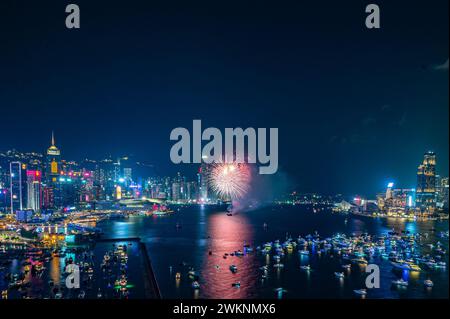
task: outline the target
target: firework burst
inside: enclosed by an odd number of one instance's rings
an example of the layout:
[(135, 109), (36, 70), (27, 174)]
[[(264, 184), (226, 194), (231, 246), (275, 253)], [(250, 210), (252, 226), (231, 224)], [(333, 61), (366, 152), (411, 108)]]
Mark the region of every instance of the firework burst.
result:
[(245, 163), (215, 163), (212, 168), (209, 175), (209, 182), (214, 192), (218, 193), (218, 196), (224, 199), (236, 200), (243, 197), (248, 192), (250, 184), (250, 178), (251, 176), (249, 168)]

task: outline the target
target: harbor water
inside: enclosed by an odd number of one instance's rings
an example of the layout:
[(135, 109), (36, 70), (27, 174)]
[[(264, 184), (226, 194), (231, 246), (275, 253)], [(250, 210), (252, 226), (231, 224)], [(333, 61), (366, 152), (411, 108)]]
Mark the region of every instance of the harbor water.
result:
[[(342, 271), (342, 259), (334, 254), (315, 252), (313, 247), (309, 255), (299, 255), (296, 249), (282, 257), (283, 268), (274, 268), (273, 256), (259, 253), (255, 250), (247, 252), (244, 246), (254, 247), (278, 240), (283, 243), (290, 235), (294, 240), (299, 236), (318, 233), (323, 238), (343, 234), (348, 236), (366, 233), (375, 236), (385, 235), (394, 230), (401, 234), (428, 234), (421, 240), (418, 250), (421, 255), (433, 254), (429, 244), (436, 245), (439, 241), (446, 253), (442, 260), (447, 267), (438, 269), (424, 269), (420, 272), (394, 269), (389, 260), (375, 258), (372, 262), (380, 266), (380, 288), (367, 289), (366, 298), (448, 298), (448, 240), (442, 233), (449, 232), (448, 220), (414, 221), (404, 219), (376, 218), (336, 214), (325, 208), (314, 209), (309, 206), (274, 206), (227, 216), (226, 212), (206, 207), (195, 206), (181, 208), (173, 214), (165, 216), (141, 217), (136, 216), (121, 220), (107, 220), (100, 224), (106, 238), (140, 237), (147, 247), (163, 298), (357, 298), (353, 290), (365, 288), (366, 271), (364, 267), (354, 265), (346, 271), (344, 278), (336, 278), (335, 273)], [(401, 279), (409, 282), (408, 287), (393, 286), (391, 281)], [(427, 278), (434, 282), (433, 289), (426, 289), (423, 283)], [(267, 264), (267, 276), (262, 279), (260, 268)], [(192, 282), (197, 279), (200, 289), (192, 289)], [(242, 251), (244, 256), (232, 256), (234, 251)], [(188, 271), (195, 272), (196, 279), (189, 278)], [(303, 271), (301, 265), (310, 265), (311, 270)], [(238, 268), (235, 273), (230, 271), (231, 264)]]

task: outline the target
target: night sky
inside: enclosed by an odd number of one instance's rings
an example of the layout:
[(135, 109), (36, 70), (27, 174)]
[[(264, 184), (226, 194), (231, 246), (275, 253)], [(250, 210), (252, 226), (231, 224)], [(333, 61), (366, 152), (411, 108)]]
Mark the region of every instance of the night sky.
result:
[[(279, 127), (279, 173), (286, 175), (299, 191), (371, 195), (383, 189), (390, 179), (400, 187), (415, 187), (416, 169), (425, 151), (432, 150), (437, 153), (438, 173), (448, 176), (449, 132), (448, 66), (449, 48), (448, 0), (437, 0), (413, 4), (409, 1), (250, 1), (176, 1), (3, 1), (0, 5), (0, 150), (43, 151), (49, 146), (51, 131), (55, 131), (57, 145), (66, 159), (101, 158), (109, 155), (134, 154), (136, 158), (153, 163), (161, 174), (170, 174), (187, 168), (173, 166), (169, 158), (171, 129), (180, 126), (191, 129), (193, 119), (201, 119), (204, 127)], [(376, 2), (381, 7), (381, 30), (370, 30), (365, 27), (365, 5)], [(81, 30), (65, 29), (65, 5), (77, 3), (81, 10)]]

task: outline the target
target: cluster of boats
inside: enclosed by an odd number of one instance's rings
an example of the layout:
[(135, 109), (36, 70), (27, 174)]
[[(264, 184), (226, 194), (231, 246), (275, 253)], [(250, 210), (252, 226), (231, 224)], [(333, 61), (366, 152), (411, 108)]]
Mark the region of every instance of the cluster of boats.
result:
[[(331, 255), (339, 258), (341, 269), (333, 273), (340, 281), (346, 277), (346, 272), (350, 270), (353, 265), (365, 266), (371, 263), (380, 264), (385, 260), (391, 264), (394, 272), (398, 269), (413, 272), (422, 272), (437, 269), (445, 269), (447, 265), (444, 259), (446, 252), (441, 242), (434, 244), (427, 243), (428, 234), (414, 234), (404, 233), (400, 234), (393, 232), (380, 236), (372, 236), (367, 234), (347, 236), (343, 234), (338, 234), (332, 237), (322, 239), (317, 232), (313, 235), (301, 236), (295, 239), (289, 237), (284, 241), (276, 240), (256, 247), (256, 251), (267, 258), (268, 254), (273, 261), (272, 268), (281, 269), (285, 266), (282, 261), (285, 255), (297, 251), (300, 256), (305, 258), (314, 254), (321, 255)], [(392, 285), (399, 287), (408, 287), (408, 282), (402, 279), (392, 280)], [(269, 273), (269, 263), (259, 268), (262, 270), (261, 279), (265, 280)], [(425, 279), (422, 284), (427, 288), (431, 288), (435, 284), (429, 279)], [(353, 291), (357, 295), (367, 295), (367, 289), (357, 289)], [(302, 264), (299, 269), (309, 272), (312, 268), (310, 264)], [(427, 250), (429, 253), (421, 253)]]
[[(336, 234), (330, 237), (322, 238), (317, 232), (312, 235), (300, 236), (293, 238), (287, 235), (284, 241), (277, 240), (265, 243), (254, 248), (249, 245), (244, 245), (243, 250), (237, 250), (233, 252), (223, 254), (223, 260), (232, 257), (242, 257), (254, 251), (259, 255), (264, 257), (264, 264), (260, 268), (260, 278), (263, 282), (269, 277), (272, 270), (279, 271), (285, 268), (286, 255), (293, 254), (298, 254), (301, 261), (300, 270), (306, 272), (313, 271), (313, 266), (309, 262), (317, 257), (329, 257), (339, 261), (338, 268), (329, 275), (341, 281), (346, 280), (353, 267), (361, 271), (369, 264), (383, 265), (383, 267), (391, 267), (393, 273), (397, 278), (392, 281), (392, 287), (400, 289), (408, 287), (407, 277), (402, 278), (405, 271), (413, 273), (423, 273), (423, 285), (426, 289), (430, 289), (435, 285), (429, 276), (433, 270), (446, 269), (445, 256), (447, 252), (442, 243), (438, 242), (431, 244), (427, 233), (412, 234), (408, 232), (397, 233), (392, 231), (379, 236), (373, 236), (366, 233), (355, 235)], [(187, 275), (192, 279), (191, 285), (193, 289), (200, 289), (199, 276), (191, 267)], [(369, 290), (365, 288), (352, 290), (356, 296), (366, 296)], [(231, 273), (238, 273), (237, 265), (232, 264), (228, 267)], [(287, 290), (279, 286), (275, 291), (279, 297)], [(231, 284), (238, 289), (242, 284), (238, 281)], [(181, 277), (181, 273), (177, 272), (175, 277), (178, 281)], [(445, 238), (445, 234), (441, 234), (441, 238)]]
[[(0, 286), (1, 298), (38, 298), (71, 299), (76, 298), (80, 299), (89, 298), (128, 298), (131, 286), (128, 281), (127, 273), (128, 263), (127, 245), (114, 245), (112, 250), (106, 252), (99, 266), (100, 272), (96, 274), (94, 250), (87, 246), (55, 248), (28, 248), (21, 250), (19, 254), (10, 252), (9, 256), (19, 260), (20, 264), (11, 272), (5, 272), (6, 268), (1, 270)], [(73, 273), (74, 269), (78, 271), (80, 288), (68, 289), (65, 284), (67, 277)], [(47, 269), (55, 257), (62, 270), (61, 275), (55, 277), (53, 273)], [(97, 287), (101, 280), (93, 280), (97, 274), (103, 275), (103, 282), (105, 287)], [(31, 282), (39, 284), (32, 286)], [(93, 290), (96, 285), (98, 290)]]

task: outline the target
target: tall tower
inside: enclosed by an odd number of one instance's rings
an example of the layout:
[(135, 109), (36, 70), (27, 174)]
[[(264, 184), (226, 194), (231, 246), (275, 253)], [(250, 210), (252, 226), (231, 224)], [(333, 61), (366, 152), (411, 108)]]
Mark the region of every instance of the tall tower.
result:
[(430, 151), (424, 154), (424, 158), (422, 164), (419, 165), (417, 173), (416, 201), (416, 206), (420, 208), (422, 212), (423, 211), (433, 212), (436, 206), (436, 157), (435, 153)]
[(22, 164), (19, 162), (10, 162), (10, 196), (11, 212), (12, 214), (19, 210), (23, 210), (22, 183)]
[(55, 140), (53, 131), (52, 130), (51, 145), (47, 150), (47, 182), (50, 184), (55, 183), (57, 180), (59, 173), (60, 154), (60, 150), (57, 148), (55, 144)]
[(37, 170), (26, 170), (27, 178), (27, 208), (31, 209), (35, 211), (39, 211), (42, 205), (41, 179), (41, 172)]

